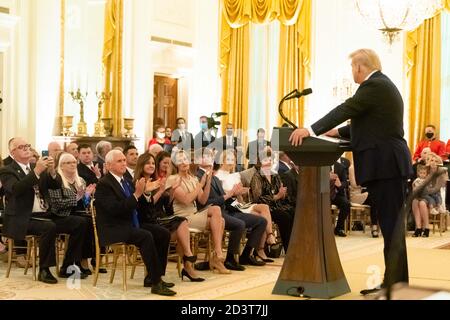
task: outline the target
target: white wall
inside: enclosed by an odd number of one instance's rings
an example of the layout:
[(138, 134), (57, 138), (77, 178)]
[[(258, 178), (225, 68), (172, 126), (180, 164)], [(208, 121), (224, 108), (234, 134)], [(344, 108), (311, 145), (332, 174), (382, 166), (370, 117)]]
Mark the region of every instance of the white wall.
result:
[[(145, 149), (146, 143), (152, 135), (153, 111), (153, 87), (155, 74), (162, 74), (172, 76), (179, 79), (178, 100), (178, 115), (187, 118), (189, 129), (194, 132), (199, 131), (198, 119), (201, 114), (209, 114), (220, 109), (219, 96), (219, 79), (217, 66), (218, 46), (218, 2), (206, 0), (168, 0), (164, 2), (157, 0), (134, 0), (126, 3), (125, 14), (124, 47), (124, 112), (135, 118), (135, 133), (142, 138), (137, 145), (141, 150)], [(177, 45), (165, 44), (150, 41), (152, 36), (189, 43), (192, 43), (192, 48)], [(127, 21), (133, 22), (127, 25)]]
[(60, 10), (59, 1), (51, 0), (32, 0), (30, 4), (30, 9), (32, 13), (32, 17), (30, 49), (32, 53), (31, 58), (29, 71), (30, 81), (30, 105), (29, 112), (35, 112), (35, 147), (39, 150), (47, 149), (48, 143), (52, 140), (53, 132), (56, 121), (56, 117), (59, 106), (59, 98), (60, 64), (57, 62), (60, 61)]
[[(391, 47), (383, 39), (380, 32), (369, 25), (358, 13), (353, 0), (314, 0), (313, 5), (313, 19), (314, 23), (313, 32), (313, 44), (312, 79), (311, 83), (314, 93), (307, 98), (305, 125), (310, 125), (334, 108), (340, 102), (333, 95), (333, 88), (337, 81), (345, 77), (351, 79), (351, 68), (348, 56), (352, 51), (361, 48), (372, 48), (380, 55), (383, 67), (383, 72), (388, 75), (402, 92), (404, 87), (403, 74), (403, 37)], [(406, 95), (402, 94), (406, 105)], [(405, 108), (405, 117), (408, 112)]]
[(1, 129), (0, 127), (2, 141), (0, 143), (2, 156), (8, 154), (7, 142), (11, 137), (20, 136), (27, 138), (30, 143), (35, 143), (35, 137), (34, 111), (29, 107), (30, 103), (30, 82), (28, 68), (29, 68), (30, 58), (33, 54), (30, 47), (29, 34), (32, 20), (30, 12), (30, 7), (31, 1), (18, 0), (2, 1), (1, 5), (10, 8), (10, 15), (1, 15), (0, 30), (1, 28), (0, 37), (1, 49), (4, 53), (4, 60), (3, 81), (4, 79), (3, 94), (4, 102), (2, 106)]

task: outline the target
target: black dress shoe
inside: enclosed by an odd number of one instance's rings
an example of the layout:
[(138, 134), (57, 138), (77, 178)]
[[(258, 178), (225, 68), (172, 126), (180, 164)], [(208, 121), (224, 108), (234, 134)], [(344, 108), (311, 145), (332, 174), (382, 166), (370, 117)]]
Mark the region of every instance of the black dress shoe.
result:
[(160, 295), (165, 296), (172, 296), (176, 295), (176, 292), (164, 286), (162, 281), (161, 281), (157, 284), (152, 285), (151, 293)]
[(175, 284), (170, 282), (166, 282), (163, 280), (161, 280), (163, 286), (165, 286), (167, 288), (171, 288), (175, 286)]
[(68, 278), (72, 276), (79, 276), (80, 279), (84, 279), (88, 277), (88, 275), (82, 272), (78, 266), (74, 267), (72, 265), (72, 268), (70, 268), (70, 272), (68, 272), (68, 268), (62, 267), (60, 268), (59, 275), (60, 278)]
[(240, 271), (244, 271), (245, 269), (246, 268), (237, 262), (235, 261), (230, 261), (226, 260), (224, 263), (225, 268), (229, 270)]
[(363, 295), (373, 294), (377, 293), (382, 289), (378, 288), (374, 288), (372, 289), (365, 289), (360, 291), (360, 294)]
[(84, 274), (89, 275), (87, 276), (92, 275), (92, 271), (89, 269), (85, 269), (81, 267), (80, 266), (80, 271)]
[[(147, 276), (144, 280), (144, 287), (152, 287), (152, 283), (151, 278)], [(175, 286), (175, 284), (174, 283), (166, 282), (162, 280), (161, 281), (162, 285), (166, 287), (167, 288), (171, 288)]]
[(266, 264), (265, 262), (256, 260), (253, 256), (248, 256), (246, 257), (240, 256), (239, 261), (240, 264), (243, 265), (261, 266), (263, 266)]
[(345, 237), (347, 236), (344, 230), (340, 229), (335, 229), (334, 232), (334, 234), (340, 237)]
[[(99, 268), (99, 273), (106, 274), (107, 272), (108, 271), (104, 268)], [(95, 264), (92, 264), (92, 268), (95, 272)]]
[(89, 268), (87, 269), (84, 268), (79, 264), (77, 262), (76, 266), (80, 269), (81, 273), (88, 275), (86, 276), (92, 275), (92, 273), (90, 269)]
[(55, 284), (58, 282), (56, 278), (53, 276), (48, 268), (44, 268), (39, 271), (38, 278), (39, 281), (49, 284)]

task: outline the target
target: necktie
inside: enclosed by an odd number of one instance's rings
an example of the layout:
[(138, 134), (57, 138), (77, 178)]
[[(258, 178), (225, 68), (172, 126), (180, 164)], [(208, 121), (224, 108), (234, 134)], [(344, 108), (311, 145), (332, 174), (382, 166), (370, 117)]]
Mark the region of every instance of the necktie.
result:
[[(131, 191), (129, 187), (127, 182), (122, 178), (121, 181), (121, 183), (125, 196), (128, 198), (132, 196)], [(138, 218), (138, 214), (136, 210), (133, 210), (132, 217), (132, 223), (133, 227), (138, 228), (140, 227)]]
[(31, 171), (30, 167), (28, 165), (26, 168), (26, 174), (28, 175)]
[(94, 172), (95, 172), (94, 166), (90, 166), (91, 171)]

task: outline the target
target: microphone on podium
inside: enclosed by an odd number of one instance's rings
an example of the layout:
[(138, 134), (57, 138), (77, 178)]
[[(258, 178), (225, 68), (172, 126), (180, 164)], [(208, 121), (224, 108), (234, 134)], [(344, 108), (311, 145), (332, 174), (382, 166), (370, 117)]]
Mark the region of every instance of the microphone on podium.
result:
[(285, 101), (297, 98), (311, 94), (314, 91), (310, 88), (307, 88), (300, 92), (297, 89), (291, 92), (282, 99), (279, 105), (279, 113), (283, 120), (284, 120), (289, 124), (295, 129), (297, 129), (297, 126), (286, 117), (283, 112), (282, 107), (282, 106)]
[(311, 88), (307, 88), (300, 92), (301, 91), (295, 90), (294, 93), (293, 92), (292, 96), (288, 96), (284, 101), (289, 100), (302, 97), (313, 93), (312, 89)]

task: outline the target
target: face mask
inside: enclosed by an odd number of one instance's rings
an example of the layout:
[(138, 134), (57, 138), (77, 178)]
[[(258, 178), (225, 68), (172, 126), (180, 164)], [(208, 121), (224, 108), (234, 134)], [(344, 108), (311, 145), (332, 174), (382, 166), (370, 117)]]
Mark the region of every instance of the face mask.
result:
[(427, 138), (430, 139), (434, 137), (434, 133), (432, 132), (427, 132), (426, 135)]
[(200, 124), (201, 130), (207, 130), (208, 128), (208, 124), (206, 123), (202, 123)]
[(185, 130), (186, 126), (185, 124), (178, 124), (178, 128), (181, 130)]
[(158, 138), (161, 139), (165, 138), (165, 133), (158, 132), (157, 135)]
[(226, 130), (226, 134), (229, 136), (232, 136), (233, 134), (233, 130)]

